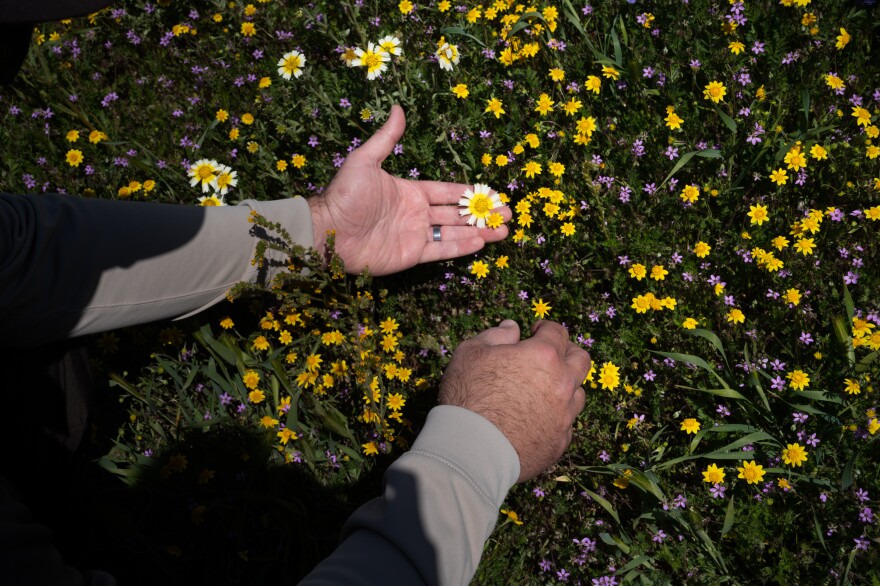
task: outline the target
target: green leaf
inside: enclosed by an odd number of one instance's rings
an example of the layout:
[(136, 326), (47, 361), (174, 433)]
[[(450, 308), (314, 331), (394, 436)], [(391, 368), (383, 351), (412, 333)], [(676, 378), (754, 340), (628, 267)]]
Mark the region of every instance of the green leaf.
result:
[(720, 353), (726, 364), (728, 364), (727, 357), (720, 338), (710, 330), (697, 328), (690, 330), (683, 330), (686, 334), (703, 338), (709, 341), (716, 349)]
[(610, 535), (609, 533), (603, 532), (599, 536), (602, 541), (607, 544), (618, 547), (625, 554), (630, 554), (630, 548), (619, 538), (615, 536)]
[(676, 388), (680, 388), (688, 390), (694, 390), (717, 396), (738, 400), (742, 400), (749, 401), (746, 397), (737, 391), (730, 389), (709, 389), (698, 387), (691, 387), (679, 385), (676, 385)]
[(728, 533), (733, 526), (734, 522), (735, 513), (734, 500), (734, 495), (731, 496), (727, 509), (724, 522), (721, 531), (721, 535), (722, 537)]
[(584, 491), (604, 509), (609, 513), (616, 522), (620, 525), (620, 520), (618, 515), (616, 511), (611, 503), (603, 497), (596, 493), (584, 487), (582, 487)]
[(728, 115), (721, 110), (716, 104), (714, 106), (717, 113), (723, 122), (728, 128), (731, 132), (736, 133), (737, 129), (737, 125), (735, 121)]
[(611, 27), (610, 33), (612, 40), (613, 47), (614, 51), (614, 62), (618, 68), (622, 69), (622, 50), (619, 38), (617, 33), (613, 26)]
[(674, 360), (691, 364), (701, 367), (713, 375), (721, 384), (724, 388), (729, 390), (731, 388), (724, 379), (716, 372), (715, 368), (711, 366), (703, 359), (693, 355), (677, 353), (670, 353), (658, 351), (651, 351), (655, 353)]
[(847, 490), (853, 483), (853, 469), (854, 465), (858, 452), (854, 452), (848, 461), (844, 468), (841, 479), (841, 490)]
[[(441, 35), (446, 36), (456, 35), (468, 37), (484, 48), (486, 46), (484, 42), (478, 38), (467, 32), (464, 28), (456, 26), (449, 27), (445, 27), (440, 30)], [(515, 34), (516, 31), (512, 30), (510, 34), (511, 35)]]
[(643, 565), (651, 567), (653, 569), (654, 558), (646, 555), (641, 555), (636, 557), (615, 572), (615, 575), (619, 575), (630, 571), (635, 568)]
[(842, 316), (835, 316), (832, 320), (832, 324), (835, 336), (839, 343), (843, 346), (849, 361), (851, 365), (855, 364), (855, 353), (849, 328), (849, 323), (846, 322)]
[(210, 325), (206, 324), (199, 331), (194, 334), (194, 337), (213, 354), (224, 361), (229, 364), (236, 364), (237, 355), (229, 347), (219, 342), (213, 335)]
[(843, 289), (843, 293), (844, 303), (846, 310), (848, 318), (848, 323), (851, 324), (855, 315), (854, 305), (852, 297), (850, 293), (846, 284), (844, 282)]
[(864, 357), (856, 364), (855, 371), (858, 373), (862, 373), (867, 371), (872, 362), (874, 362), (880, 354), (878, 351), (873, 351)]

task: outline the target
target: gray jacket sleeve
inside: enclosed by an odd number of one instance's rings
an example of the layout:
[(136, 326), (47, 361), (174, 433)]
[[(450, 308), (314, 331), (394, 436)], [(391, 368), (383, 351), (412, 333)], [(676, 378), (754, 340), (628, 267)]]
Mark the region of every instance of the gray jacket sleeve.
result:
[(358, 509), (347, 522), (343, 532), (343, 541), (335, 552), (315, 568), (301, 583), (309, 586), (387, 584), (467, 585), (475, 573), (485, 543), (494, 528), (502, 501), (519, 476), (519, 459), (513, 447), (499, 429), (478, 414), (459, 407), (440, 406), (432, 409), (424, 427), (409, 452), (402, 455), (386, 472), (384, 494)]
[(155, 320), (182, 316), (205, 308), (223, 299), (230, 287), (240, 281), (254, 281), (260, 276), (250, 262), (258, 239), (250, 235), (249, 213), (254, 210), (287, 227), (296, 243), (313, 247), (311, 216), (307, 202), (300, 197), (263, 203), (249, 200), (237, 206), (209, 207), (83, 199), (64, 195), (0, 195), (0, 335), (1, 345), (32, 346), (56, 339), (93, 333)]

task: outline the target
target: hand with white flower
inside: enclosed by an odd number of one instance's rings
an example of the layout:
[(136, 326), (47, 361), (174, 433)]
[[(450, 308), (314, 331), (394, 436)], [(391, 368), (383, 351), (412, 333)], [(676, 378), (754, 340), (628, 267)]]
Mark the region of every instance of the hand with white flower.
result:
[(585, 394), (581, 386), (590, 368), (591, 361), (588, 353), (570, 340), (567, 329), (556, 322), (541, 320), (532, 325), (532, 338), (520, 341), (520, 328), (516, 322), (506, 319), (497, 327), (491, 328), (460, 344), (456, 349), (442, 379), (439, 398), (441, 404), (463, 407), (480, 415), (495, 425), (512, 444), (520, 459), (520, 481), (535, 477), (558, 460), (571, 442), (573, 424), (585, 403)]
[[(496, 228), (481, 228), (473, 223), (486, 223), (490, 215), (499, 214), (503, 222), (509, 221), (513, 214), (507, 206), (495, 207), (500, 204), (497, 194), (481, 193), (483, 187), (444, 182), (409, 180), (393, 176), (381, 169), (381, 165), (403, 135), (405, 124), (403, 110), (395, 104), (386, 123), (364, 144), (350, 154), (340, 170), (322, 195), (309, 199), (313, 222), (315, 247), (323, 251), (327, 230), (334, 230), (336, 235), (336, 250), (344, 262), (347, 272), (358, 273), (368, 266), (373, 275), (387, 275), (407, 269), (419, 264), (458, 257), (477, 252), (487, 243), (501, 240), (508, 235), (508, 227), (502, 223)], [(458, 207), (467, 189), (471, 189), (467, 214), (463, 215)]]

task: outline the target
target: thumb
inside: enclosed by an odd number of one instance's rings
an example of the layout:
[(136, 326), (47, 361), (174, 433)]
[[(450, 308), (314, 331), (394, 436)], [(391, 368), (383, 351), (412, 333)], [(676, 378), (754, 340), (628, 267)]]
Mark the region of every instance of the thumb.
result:
[(507, 344), (517, 344), (520, 340), (520, 327), (514, 320), (504, 320), (497, 326), (483, 331), (474, 339), (491, 346)]
[(392, 108), (388, 119), (378, 131), (359, 148), (351, 154), (349, 158), (356, 158), (364, 162), (381, 164), (392, 151), (403, 135), (406, 123), (403, 109), (395, 103)]

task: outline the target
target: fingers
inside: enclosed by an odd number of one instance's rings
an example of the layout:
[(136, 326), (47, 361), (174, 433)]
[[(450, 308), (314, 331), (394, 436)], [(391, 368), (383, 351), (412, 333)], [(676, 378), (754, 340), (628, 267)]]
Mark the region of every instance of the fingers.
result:
[(582, 411), (585, 405), (585, 390), (581, 387), (577, 387), (571, 399), (568, 409), (571, 425), (574, 425), (577, 418)]
[(472, 184), (464, 184), (448, 182), (434, 181), (420, 181), (419, 185), (427, 196), (431, 205), (442, 205), (457, 204), (466, 190), (474, 188)]
[(540, 320), (532, 325), (532, 337), (531, 339), (549, 344), (555, 349), (560, 358), (564, 358), (568, 349), (570, 343), (568, 331), (565, 327), (556, 322), (545, 320)]
[(403, 135), (405, 128), (405, 116), (401, 107), (395, 103), (392, 108), (388, 119), (378, 131), (360, 147), (350, 154), (348, 159), (362, 159), (370, 163), (381, 164), (392, 151)]
[[(493, 234), (501, 231), (502, 227), (495, 229), (486, 228), (482, 229), (472, 226), (460, 226), (440, 225), (441, 233), (441, 238), (440, 242), (447, 241), (467, 240), (476, 236), (480, 238), (485, 242), (492, 242), (503, 239), (506, 235), (506, 227), (504, 233), (500, 234)], [(426, 239), (429, 243), (433, 241), (433, 226), (429, 226), (426, 231), (427, 238)]]
[(591, 359), (588, 352), (576, 344), (569, 342), (569, 345), (563, 357), (564, 362), (568, 365), (570, 369), (574, 374), (575, 378), (574, 382), (575, 386), (580, 386), (586, 378), (591, 366)]
[[(460, 213), (461, 208), (457, 206), (445, 205), (433, 205), (429, 207), (429, 220), (432, 225), (467, 225), (468, 216)], [(493, 212), (500, 213), (504, 221), (507, 222), (512, 218), (512, 210), (506, 206), (494, 208)]]
[(570, 376), (571, 388), (578, 388), (585, 378), (590, 366), (590, 358), (588, 353), (577, 345), (570, 341), (568, 330), (563, 326), (555, 322), (544, 320), (540, 320), (531, 326), (533, 334), (532, 339), (539, 340), (552, 346), (556, 349), (557, 354), (565, 366), (565, 372)]
[[(444, 240), (437, 242), (429, 241), (425, 245), (418, 263), (425, 263), (451, 259), (475, 253), (482, 249), (487, 242), (494, 242), (504, 239), (510, 232), (505, 224), (497, 229), (480, 229), (473, 227), (459, 228), (441, 227), (441, 236)], [(462, 239), (446, 239), (451, 229), (460, 230), (467, 230), (471, 232), (463, 232), (458, 236), (465, 235)], [(426, 239), (431, 240), (431, 232), (429, 229), (426, 233)], [(465, 236), (469, 233), (474, 234), (473, 236)]]
[(514, 344), (520, 342), (520, 327), (514, 320), (504, 320), (498, 326), (485, 330), (473, 339), (491, 346), (506, 344)]

